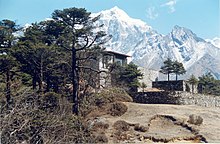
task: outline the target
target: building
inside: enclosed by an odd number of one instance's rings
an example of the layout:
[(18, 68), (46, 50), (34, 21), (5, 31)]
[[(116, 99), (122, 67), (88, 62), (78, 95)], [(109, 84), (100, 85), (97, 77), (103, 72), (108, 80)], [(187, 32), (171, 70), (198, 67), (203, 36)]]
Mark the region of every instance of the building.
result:
[(163, 90), (174, 91), (183, 91), (192, 92), (192, 90), (194, 89), (194, 92), (192, 93), (197, 93), (197, 85), (193, 86), (194, 87), (193, 89), (192, 87), (192, 85), (187, 82), (187, 81), (182, 80), (178, 80), (176, 81), (156, 81), (152, 82), (152, 87), (155, 88)]
[(121, 65), (121, 66), (125, 66), (126, 65), (128, 60), (126, 59), (131, 56), (117, 52), (111, 51), (105, 51), (103, 54), (101, 60), (100, 58), (99, 66), (99, 70), (102, 71), (106, 71), (101, 73), (100, 74), (100, 87), (107, 87), (112, 85), (112, 77), (108, 70), (109, 64), (117, 63)]

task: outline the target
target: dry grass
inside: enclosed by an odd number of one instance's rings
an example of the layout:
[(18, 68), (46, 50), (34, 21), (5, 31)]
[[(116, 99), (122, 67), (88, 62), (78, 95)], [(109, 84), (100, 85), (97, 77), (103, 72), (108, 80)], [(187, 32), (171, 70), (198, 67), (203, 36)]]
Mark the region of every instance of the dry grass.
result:
[(124, 114), (127, 110), (127, 106), (121, 102), (129, 102), (133, 101), (131, 97), (123, 90), (118, 88), (110, 88), (104, 90), (104, 89), (98, 93), (92, 95), (84, 98), (81, 105), (81, 110), (84, 115), (83, 116), (87, 118), (94, 117), (98, 117), (107, 114), (109, 114), (113, 116), (120, 116)]
[(117, 102), (110, 104), (108, 110), (108, 112), (107, 113), (113, 116), (121, 116), (122, 115), (127, 111), (128, 107), (124, 104), (121, 102)]
[(96, 136), (95, 137), (94, 143), (108, 143), (108, 139), (106, 135), (104, 134), (99, 134)]
[[(4, 102), (1, 103), (0, 123), (1, 141), (3, 143), (45, 143), (49, 144), (56, 143), (83, 143), (94, 142), (93, 138), (87, 128), (83, 123), (82, 119), (72, 114), (71, 109), (71, 105), (66, 99), (50, 93), (44, 97), (33, 94), (25, 94), (19, 97), (14, 98), (14, 103), (8, 109), (4, 104)], [(2, 98), (1, 101), (5, 101)]]
[(121, 120), (117, 121), (113, 124), (114, 129), (118, 131), (128, 131), (130, 128), (130, 124), (125, 121)]

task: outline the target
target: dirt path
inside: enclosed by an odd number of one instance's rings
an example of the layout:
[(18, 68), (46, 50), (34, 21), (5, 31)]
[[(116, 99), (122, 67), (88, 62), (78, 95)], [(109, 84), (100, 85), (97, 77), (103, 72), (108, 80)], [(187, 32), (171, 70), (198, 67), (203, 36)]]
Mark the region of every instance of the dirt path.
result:
[[(125, 103), (128, 107), (128, 111), (123, 115), (119, 117), (114, 117), (106, 115), (102, 117), (109, 123), (109, 127), (106, 132), (106, 136), (109, 138), (109, 143), (120, 142), (182, 142), (204, 142), (215, 143), (220, 142), (220, 108), (213, 108), (185, 105), (169, 105), (145, 104), (129, 103)], [(129, 130), (121, 131), (116, 131), (113, 125), (118, 120), (126, 121), (129, 125)], [(188, 123), (189, 115), (193, 115), (191, 114), (197, 115), (202, 117), (203, 121), (201, 125), (196, 125)], [(136, 130), (138, 125), (147, 128), (147, 131)], [(121, 140), (116, 140), (114, 136), (120, 137)]]

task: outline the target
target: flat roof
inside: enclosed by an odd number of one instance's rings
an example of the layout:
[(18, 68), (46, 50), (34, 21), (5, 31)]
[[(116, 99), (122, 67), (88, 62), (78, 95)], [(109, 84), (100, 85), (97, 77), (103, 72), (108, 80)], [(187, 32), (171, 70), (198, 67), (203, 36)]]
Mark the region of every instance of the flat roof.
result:
[(103, 52), (105, 52), (114, 54), (121, 55), (127, 57), (132, 57), (129, 55), (118, 52), (114, 51), (107, 50)]

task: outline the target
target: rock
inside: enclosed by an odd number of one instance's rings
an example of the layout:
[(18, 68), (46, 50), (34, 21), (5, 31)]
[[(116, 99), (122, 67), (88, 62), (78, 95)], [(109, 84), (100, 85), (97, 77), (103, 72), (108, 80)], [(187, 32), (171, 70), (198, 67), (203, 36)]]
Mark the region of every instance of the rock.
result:
[(138, 124), (135, 124), (134, 129), (134, 130), (142, 132), (144, 132), (148, 131), (149, 127)]
[(189, 117), (189, 118), (187, 122), (191, 124), (197, 125), (201, 125), (203, 122), (203, 118), (200, 116), (193, 114), (192, 113)]

